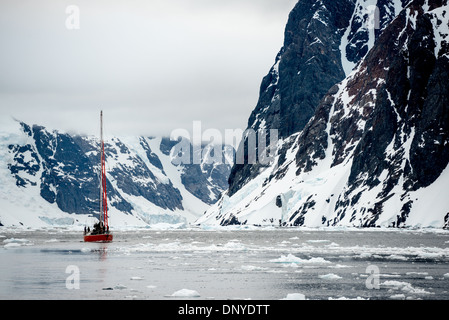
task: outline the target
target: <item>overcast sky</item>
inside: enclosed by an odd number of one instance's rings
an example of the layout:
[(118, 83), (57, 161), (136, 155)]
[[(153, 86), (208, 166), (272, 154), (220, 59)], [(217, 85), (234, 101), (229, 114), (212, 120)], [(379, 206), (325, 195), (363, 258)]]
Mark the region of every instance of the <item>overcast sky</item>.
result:
[[(111, 134), (169, 135), (172, 130), (178, 128), (192, 129), (192, 121), (201, 121), (203, 130), (210, 128), (227, 129), (245, 128), (250, 114), (257, 102), (261, 78), (267, 74), (283, 42), (283, 33), (290, 11), (298, 0), (62, 0), (0, 0), (0, 117), (13, 117), (31, 124), (40, 124), (50, 128), (97, 135), (100, 108), (105, 111), (105, 129)], [(65, 13), (69, 4), (79, 7), (79, 29), (70, 30), (66, 27), (67, 19), (74, 17), (73, 12)]]

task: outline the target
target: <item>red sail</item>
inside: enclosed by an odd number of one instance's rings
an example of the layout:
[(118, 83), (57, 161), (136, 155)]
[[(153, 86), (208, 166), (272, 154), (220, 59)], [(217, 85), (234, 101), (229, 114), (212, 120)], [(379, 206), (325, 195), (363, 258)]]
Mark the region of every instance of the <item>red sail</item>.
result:
[(114, 236), (109, 231), (108, 217), (107, 194), (106, 166), (105, 163), (105, 153), (103, 135), (103, 113), (102, 110), (100, 115), (101, 121), (101, 137), (100, 144), (101, 162), (100, 185), (100, 222), (94, 225), (93, 231), (85, 228), (84, 241), (87, 242), (111, 242)]
[(102, 199), (103, 203), (102, 207), (103, 209), (103, 213), (104, 225), (107, 231), (109, 229), (108, 224), (107, 194), (106, 183), (106, 171), (105, 164), (104, 147), (104, 143), (105, 142), (101, 141), (102, 147), (102, 154), (101, 159), (102, 165), (101, 163), (102, 171), (101, 175), (102, 177)]

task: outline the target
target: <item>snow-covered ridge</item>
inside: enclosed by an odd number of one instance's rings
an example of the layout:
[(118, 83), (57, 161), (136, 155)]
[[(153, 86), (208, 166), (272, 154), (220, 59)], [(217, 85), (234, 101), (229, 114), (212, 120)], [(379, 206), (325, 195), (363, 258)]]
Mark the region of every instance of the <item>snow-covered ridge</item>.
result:
[[(2, 119), (0, 134), (0, 225), (13, 226), (44, 227), (50, 225), (83, 225), (90, 222), (99, 212), (99, 198), (98, 175), (99, 166), (98, 139), (94, 137), (77, 136), (55, 131), (51, 132), (40, 126), (31, 126), (12, 119)], [(227, 185), (227, 179), (230, 168), (228, 163), (210, 164), (206, 163), (173, 165), (173, 155), (169, 153), (177, 143), (166, 138), (134, 137), (106, 137), (105, 148), (106, 156), (108, 201), (111, 226), (135, 225), (142, 226), (164, 223), (180, 225), (195, 221), (217, 198)]]

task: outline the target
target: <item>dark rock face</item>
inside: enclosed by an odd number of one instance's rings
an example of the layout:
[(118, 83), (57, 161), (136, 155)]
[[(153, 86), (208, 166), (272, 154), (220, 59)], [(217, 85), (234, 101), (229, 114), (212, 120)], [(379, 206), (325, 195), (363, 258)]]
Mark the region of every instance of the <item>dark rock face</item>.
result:
[[(362, 226), (375, 226), (384, 203), (394, 195), (393, 188), (398, 185), (402, 186), (404, 203), (394, 226), (401, 226), (407, 219), (413, 200), (408, 200), (408, 191), (414, 191), (429, 186), (438, 178), (449, 162), (449, 124), (448, 120), (449, 108), (448, 100), (449, 84), (442, 79), (448, 75), (449, 60), (446, 55), (449, 51), (443, 49), (435, 56), (434, 28), (431, 21), (432, 16), (423, 12), (423, 1), (413, 1), (385, 31), (379, 38), (354, 77), (349, 80), (344, 88), (351, 99), (352, 109), (343, 117), (339, 116), (347, 111), (347, 105), (330, 94), (326, 97), (318, 108), (314, 119), (305, 128), (299, 140), (300, 147), (297, 156), (298, 172), (311, 170), (315, 163), (313, 159), (323, 159), (323, 150), (327, 149), (327, 135), (323, 129), (329, 117), (330, 110), (328, 101), (334, 101), (330, 132), (333, 145), (334, 165), (341, 163), (354, 149), (351, 171), (348, 181), (348, 190), (341, 195), (335, 207), (338, 216), (331, 224), (343, 219), (350, 207), (356, 204), (360, 196), (360, 188), (369, 190), (379, 185), (383, 185), (371, 208), (366, 208), (366, 220)], [(387, 172), (386, 178), (381, 181), (380, 177), (383, 172)], [(416, 25), (410, 20), (410, 16), (416, 17)], [(356, 125), (365, 122), (363, 130)], [(307, 134), (315, 129), (313, 135)], [(355, 147), (347, 148), (355, 143)]]
[(268, 128), (278, 129), (280, 137), (284, 138), (303, 129), (313, 114), (319, 101), (330, 88), (345, 77), (341, 64), (341, 58), (339, 48), (343, 30), (347, 27), (354, 8), (354, 1), (322, 1), (308, 0), (299, 2), (291, 12), (286, 27), (284, 45), (277, 56), (275, 63), (266, 77), (262, 80), (259, 101), (248, 122), (248, 126), (254, 129), (259, 129), (263, 119)]
[[(385, 83), (377, 88), (378, 96), (373, 113), (367, 121), (364, 134), (355, 151), (349, 183), (353, 188), (362, 182), (371, 188), (381, 183), (378, 178), (385, 169), (388, 173), (387, 179), (383, 181), (383, 190), (378, 196), (379, 204), (391, 196), (393, 187), (400, 184), (400, 177), (404, 178), (402, 198), (407, 199), (407, 191), (414, 191), (429, 186), (438, 178), (449, 162), (449, 124), (448, 120), (449, 106), (447, 102), (449, 90), (448, 82), (441, 80), (448, 75), (448, 58), (443, 56), (449, 51), (442, 51), (435, 57), (434, 30), (430, 15), (423, 12), (423, 1), (413, 1), (409, 7), (409, 14), (417, 17), (414, 29), (405, 11), (393, 22), (384, 35), (380, 37), (376, 45), (379, 50), (373, 50), (365, 61), (366, 66), (374, 65), (382, 59), (383, 70), (388, 69), (384, 75)], [(403, 207), (398, 217), (397, 227), (404, 222), (413, 200), (409, 200)], [(389, 156), (385, 157), (385, 151), (392, 141), (393, 145)], [(363, 182), (357, 177), (368, 176)], [(378, 212), (374, 211), (372, 216), (377, 218)], [(408, 149), (403, 145), (407, 143), (411, 144)], [(368, 225), (372, 225), (376, 220), (372, 219)]]
[(303, 129), (314, 113), (316, 107), (321, 99), (332, 86), (343, 79), (345, 75), (341, 65), (341, 59), (339, 48), (342, 32), (348, 25), (354, 6), (352, 1), (312, 1), (299, 1), (291, 13), (286, 27), (283, 53), (279, 65), (279, 79), (278, 83), (280, 104), (279, 116), (280, 120), (279, 133), (280, 137), (286, 137)]
[[(94, 162), (86, 154), (78, 144), (80, 137), (74, 138), (67, 134), (51, 133), (39, 126), (32, 127), (22, 123), (25, 132), (33, 138), (34, 144), (28, 144), (24, 146), (10, 145), (10, 149), (15, 155), (13, 164), (9, 164), (10, 172), (15, 175), (18, 186), (23, 187), (40, 185), (40, 196), (50, 203), (56, 203), (62, 211), (70, 213), (88, 214), (99, 211), (99, 200), (98, 177), (96, 173), (98, 160)], [(122, 208), (131, 209), (129, 204), (116, 194), (109, 182), (107, 186), (110, 191), (110, 196), (118, 200), (114, 204)], [(23, 178), (21, 173), (27, 173), (30, 178)], [(87, 142), (82, 146), (86, 148)], [(26, 156), (28, 161), (23, 161)]]
[[(194, 148), (192, 144), (188, 141), (188, 147), (190, 151), (190, 161), (187, 163), (182, 163), (178, 166), (182, 167), (181, 178), (182, 183), (186, 189), (207, 204), (212, 204), (216, 202), (223, 191), (228, 188), (228, 178), (230, 173), (231, 165), (227, 159), (232, 159), (234, 155), (234, 149), (228, 146), (223, 146), (220, 148), (220, 156), (214, 159), (215, 148), (209, 145), (203, 145), (199, 148)], [(195, 163), (194, 158), (194, 153), (200, 153), (202, 159), (201, 163)], [(173, 151), (177, 150), (176, 146), (173, 146)]]
[[(37, 155), (34, 151), (31, 145), (28, 144), (23, 146), (17, 145), (10, 145), (9, 148), (10, 152), (14, 154), (14, 164), (10, 164), (7, 166), (16, 179), (16, 185), (20, 187), (24, 187), (28, 184), (35, 186), (36, 182), (30, 180), (17, 174), (20, 172), (25, 172), (29, 175), (33, 176), (39, 171), (40, 167), (40, 161)], [(28, 154), (28, 158), (26, 160), (24, 156)]]
[[(370, 29), (374, 29), (374, 35), (376, 40), (384, 30), (395, 17), (399, 14), (396, 10), (394, 1), (388, 0), (378, 0), (375, 6), (374, 4), (367, 7), (365, 6), (360, 6), (355, 8), (355, 13), (351, 18), (347, 44), (345, 49), (348, 61), (356, 64), (363, 59), (370, 49), (371, 49), (369, 45)], [(412, 1), (410, 0), (401, 0), (399, 11)], [(367, 28), (368, 25), (371, 28)]]
[(66, 134), (53, 135), (40, 126), (33, 126), (32, 132), (36, 147), (36, 151), (42, 159), (41, 192), (41, 196), (49, 202), (52, 203), (56, 202), (62, 211), (73, 213), (77, 212), (82, 213), (88, 213), (98, 209), (98, 203), (94, 200), (99, 197), (98, 187), (96, 187), (97, 179), (93, 165), (70, 136)]
[[(264, 129), (279, 129), (279, 138), (285, 138), (303, 129), (314, 113), (319, 101), (334, 84), (342, 80), (345, 76), (341, 63), (339, 47), (344, 30), (348, 26), (354, 7), (354, 2), (350, 0), (345, 0), (337, 2), (331, 0), (325, 1), (308, 0), (298, 2), (290, 14), (285, 30), (284, 46), (277, 55), (274, 65), (261, 83), (259, 100), (248, 121), (248, 127), (255, 130)], [(231, 196), (237, 191), (248, 181), (258, 174), (260, 165), (244, 164), (234, 164), (229, 179), (229, 191)]]
[[(118, 188), (127, 194), (139, 197), (140, 196), (146, 199), (160, 208), (173, 210), (178, 209), (183, 209), (182, 202), (182, 197), (179, 190), (173, 187), (172, 182), (164, 183), (160, 182), (149, 168), (145, 165), (144, 160), (130, 151), (128, 147), (117, 138), (113, 138), (106, 149), (106, 157), (118, 163), (111, 169), (110, 174), (114, 179)], [(158, 158), (153, 154), (144, 139), (140, 138), (139, 141), (150, 163), (155, 163), (157, 168), (162, 168), (162, 165)], [(126, 158), (126, 162), (122, 164), (121, 159), (124, 155)]]
[[(279, 138), (284, 139), (303, 130), (314, 114), (321, 100), (333, 86), (344, 79), (346, 75), (342, 63), (343, 58), (355, 65), (365, 56), (375, 40), (388, 25), (395, 16), (394, 2), (386, 0), (378, 1), (377, 10), (364, 8), (355, 0), (325, 1), (309, 0), (298, 2), (290, 14), (285, 31), (284, 45), (277, 56), (274, 65), (262, 81), (258, 103), (249, 118), (247, 127), (257, 130), (262, 128), (279, 130)], [(260, 170), (260, 164), (234, 164), (229, 179), (229, 194), (233, 195), (245, 184), (257, 176)], [(370, 40), (370, 27), (375, 29)], [(345, 40), (344, 52), (340, 47)], [(403, 0), (403, 6), (409, 1)]]

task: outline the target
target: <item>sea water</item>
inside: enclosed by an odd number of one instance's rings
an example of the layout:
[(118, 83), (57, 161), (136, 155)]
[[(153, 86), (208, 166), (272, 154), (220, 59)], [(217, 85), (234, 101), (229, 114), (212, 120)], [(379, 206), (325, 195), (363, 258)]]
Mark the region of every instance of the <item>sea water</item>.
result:
[(144, 229), (114, 230), (114, 243), (84, 243), (81, 231), (61, 228), (41, 230), (5, 229), (0, 227), (0, 299), (245, 299), (266, 300), (289, 299), (449, 299), (449, 232), (441, 230), (307, 229), (220, 228), (211, 230), (196, 229), (162, 230)]

